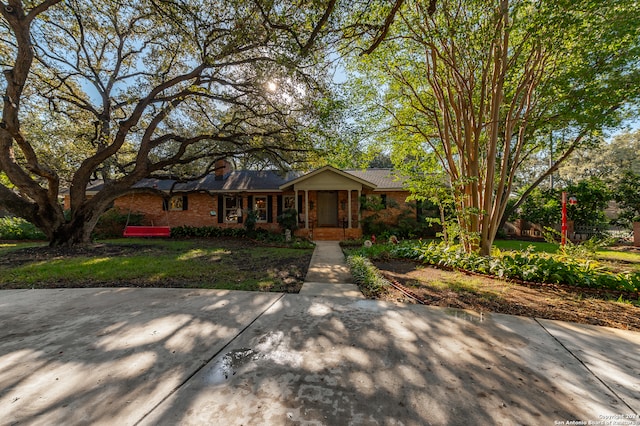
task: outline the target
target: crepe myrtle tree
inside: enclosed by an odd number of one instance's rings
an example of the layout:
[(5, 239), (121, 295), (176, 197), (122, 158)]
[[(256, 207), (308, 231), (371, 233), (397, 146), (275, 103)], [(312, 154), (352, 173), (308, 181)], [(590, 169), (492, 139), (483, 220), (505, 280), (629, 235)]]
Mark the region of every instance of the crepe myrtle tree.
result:
[[(254, 157), (263, 162), (288, 167), (304, 159), (304, 154), (315, 147), (303, 130), (314, 125), (318, 103), (314, 101), (327, 95), (328, 66), (322, 66), (334, 41), (346, 38), (368, 38), (373, 47), (383, 38), (403, 0), (379, 2), (373, 10), (369, 1), (344, 2), (233, 0), (217, 3), (215, 7), (199, 0), (125, 2), (118, 0), (46, 0), (41, 2), (10, 0), (0, 2), (1, 24), (0, 54), (4, 69), (2, 120), (0, 124), (0, 171), (10, 183), (0, 185), (0, 205), (13, 214), (29, 220), (45, 233), (52, 246), (86, 243), (99, 218), (115, 199), (133, 191), (132, 185), (146, 177), (186, 171), (192, 176), (209, 173), (220, 158)], [(46, 124), (36, 130), (22, 123), (69, 123), (64, 144), (51, 142), (60, 132), (46, 133)], [(70, 210), (66, 216), (58, 199), (61, 185), (69, 186)], [(87, 198), (86, 187), (96, 178), (105, 183), (95, 196)], [(354, 22), (351, 12), (355, 7), (362, 22)], [(62, 172), (56, 165), (73, 163)]]
[[(629, 110), (637, 107), (640, 96), (640, 75), (637, 59), (640, 49), (640, 12), (637, 1), (619, 0), (606, 4), (593, 0), (552, 0), (537, 2), (514, 0), (441, 0), (432, 14), (421, 1), (406, 0), (386, 39), (372, 55), (352, 62), (358, 77), (353, 85), (370, 107), (370, 115), (362, 114), (367, 128), (376, 128), (392, 152), (404, 151), (408, 143), (439, 160), (432, 172), (446, 174), (452, 187), (456, 214), (461, 231), (461, 242), (467, 252), (477, 251), (488, 256), (512, 194), (516, 192), (514, 180), (525, 161), (545, 148), (549, 133), (567, 133), (566, 143), (555, 147), (555, 161), (531, 182), (523, 197), (556, 170), (573, 152), (604, 129), (617, 126)], [(419, 167), (405, 171), (417, 178), (431, 171)], [(408, 163), (404, 156), (395, 154), (396, 164)], [(420, 194), (420, 187), (409, 188)]]

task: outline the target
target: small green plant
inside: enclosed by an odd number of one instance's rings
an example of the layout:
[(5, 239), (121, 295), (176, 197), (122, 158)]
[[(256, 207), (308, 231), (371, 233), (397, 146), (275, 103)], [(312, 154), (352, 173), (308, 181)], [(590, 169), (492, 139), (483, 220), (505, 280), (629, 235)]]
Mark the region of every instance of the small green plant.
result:
[(521, 251), (495, 252), (493, 257), (465, 253), (461, 246), (453, 246), (442, 243), (438, 244), (432, 242), (409, 245), (400, 245), (391, 249), (389, 254), (394, 257), (414, 259), (429, 264), (470, 271), (506, 278), (518, 279), (531, 282), (559, 284), (567, 284), (576, 286), (624, 291), (637, 292), (640, 287), (640, 273), (625, 273), (613, 274), (606, 271), (599, 263), (592, 260), (579, 259), (561, 255), (554, 256), (546, 253), (537, 253), (531, 248)]
[[(598, 250), (611, 245), (615, 242), (615, 238), (595, 236), (581, 243), (575, 243), (568, 239), (566, 240), (565, 245), (560, 247), (560, 253), (565, 257), (577, 259), (595, 259)], [(545, 241), (555, 243), (561, 240), (561, 233), (553, 228), (545, 227), (542, 233)]]
[(255, 234), (256, 226), (258, 219), (258, 215), (257, 211), (253, 210), (250, 210), (247, 214), (246, 218), (244, 222), (244, 226), (247, 232), (247, 235), (252, 236)]
[(289, 230), (293, 233), (298, 227), (298, 214), (297, 210), (293, 209), (288, 209), (283, 211), (281, 215), (277, 216), (277, 221), (283, 230)]
[(374, 298), (382, 293), (386, 292), (386, 288), (389, 284), (387, 280), (383, 277), (374, 265), (372, 265), (368, 258), (360, 255), (351, 255), (347, 257), (347, 263), (351, 269), (351, 272), (356, 282), (365, 296)]

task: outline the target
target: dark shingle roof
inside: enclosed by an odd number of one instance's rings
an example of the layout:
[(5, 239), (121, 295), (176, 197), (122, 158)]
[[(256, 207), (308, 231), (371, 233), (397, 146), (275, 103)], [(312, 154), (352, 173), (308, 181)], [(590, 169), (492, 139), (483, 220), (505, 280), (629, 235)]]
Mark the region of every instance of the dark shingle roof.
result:
[(375, 185), (379, 189), (403, 189), (404, 180), (391, 169), (367, 169), (359, 170), (344, 170), (344, 172), (366, 181), (370, 182)]
[[(133, 185), (133, 188), (153, 188), (161, 191), (186, 192), (208, 191), (221, 192), (268, 191), (279, 191), (280, 187), (291, 181), (304, 176), (306, 173), (299, 172), (261, 171), (244, 170), (240, 171), (234, 171), (226, 175), (224, 180), (216, 180), (214, 173), (196, 180), (185, 182), (178, 182), (172, 179), (146, 178)], [(403, 188), (403, 179), (399, 179), (391, 169), (366, 169), (364, 170), (343, 170), (342, 172), (371, 183), (373, 187), (379, 190), (384, 189), (391, 189), (398, 190)], [(102, 181), (94, 181), (87, 188), (87, 192), (96, 192), (102, 189), (103, 185)]]
[(277, 190), (282, 184), (299, 176), (299, 173), (295, 172), (282, 173), (275, 171), (235, 171), (228, 174), (224, 180), (216, 180), (214, 175), (208, 175), (196, 181), (176, 184), (174, 191), (188, 192), (197, 191), (227, 191), (231, 192), (238, 191), (258, 191)]

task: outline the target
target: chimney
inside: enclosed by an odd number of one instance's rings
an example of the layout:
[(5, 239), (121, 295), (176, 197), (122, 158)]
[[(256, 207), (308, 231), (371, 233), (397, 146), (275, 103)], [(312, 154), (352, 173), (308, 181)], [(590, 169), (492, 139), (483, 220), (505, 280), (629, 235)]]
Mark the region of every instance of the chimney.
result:
[(220, 181), (224, 180), (225, 176), (229, 173), (231, 172), (231, 163), (224, 159), (220, 159), (216, 161), (216, 162), (214, 170), (215, 172), (215, 179), (216, 181)]

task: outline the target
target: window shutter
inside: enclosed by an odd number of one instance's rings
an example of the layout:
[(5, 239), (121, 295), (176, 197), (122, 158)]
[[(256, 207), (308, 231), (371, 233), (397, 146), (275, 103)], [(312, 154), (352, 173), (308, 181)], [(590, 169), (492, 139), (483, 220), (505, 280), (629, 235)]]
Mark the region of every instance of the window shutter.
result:
[(248, 196), (248, 211), (252, 211), (253, 209), (253, 196)]
[(302, 212), (304, 206), (303, 203), (303, 197), (304, 196), (300, 195), (298, 197), (298, 210), (297, 212), (298, 214)]
[(418, 222), (420, 222), (422, 218), (422, 211), (423, 203), (421, 200), (417, 200), (416, 203), (416, 218)]
[(162, 210), (165, 211), (169, 210), (169, 200), (164, 198), (163, 197), (162, 204)]
[(218, 198), (217, 209), (218, 219), (218, 223), (223, 223), (224, 219), (224, 213), (225, 215), (224, 208), (224, 199), (222, 195), (219, 195)]
[(267, 196), (267, 222), (269, 223), (273, 223), (273, 197), (274, 196), (271, 195)]
[(280, 216), (283, 212), (283, 197), (282, 195), (278, 195), (277, 198), (277, 207), (276, 216)]
[(387, 194), (381, 194), (381, 201), (384, 209), (385, 208), (386, 210), (387, 206)]
[(186, 195), (185, 194), (182, 198), (183, 203), (182, 204), (182, 210), (188, 210), (188, 196)]
[(238, 197), (239, 199), (239, 211), (237, 224), (238, 223), (240, 224), (243, 223), (243, 199), (242, 197)]

